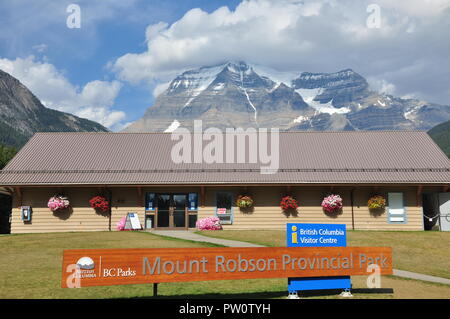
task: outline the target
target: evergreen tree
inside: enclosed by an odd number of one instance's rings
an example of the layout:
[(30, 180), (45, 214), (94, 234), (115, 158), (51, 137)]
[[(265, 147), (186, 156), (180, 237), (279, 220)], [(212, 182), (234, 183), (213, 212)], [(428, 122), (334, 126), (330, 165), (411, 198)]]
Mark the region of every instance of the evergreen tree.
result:
[(0, 169), (3, 169), (6, 165), (14, 156), (17, 152), (15, 148), (5, 146), (0, 144)]

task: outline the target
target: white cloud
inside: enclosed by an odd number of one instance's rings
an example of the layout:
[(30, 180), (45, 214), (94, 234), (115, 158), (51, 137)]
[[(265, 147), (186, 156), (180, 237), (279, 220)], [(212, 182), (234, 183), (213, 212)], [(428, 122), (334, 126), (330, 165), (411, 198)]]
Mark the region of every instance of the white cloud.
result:
[(331, 72), (350, 67), (364, 76), (389, 83), (384, 89), (388, 92), (395, 89), (398, 94), (405, 94), (414, 91), (423, 96), (431, 95), (436, 102), (450, 103), (450, 94), (448, 90), (441, 90), (435, 94), (429, 94), (437, 83), (449, 83), (450, 72), (437, 72), (435, 80), (421, 84), (415, 83), (413, 88), (408, 88), (412, 76), (420, 79), (421, 73), (401, 72), (407, 67), (425, 60), (431, 64), (445, 66), (450, 49), (450, 27), (450, 0), (376, 1), (381, 7), (381, 28), (368, 28), (366, 22), (369, 15), (367, 7), (373, 0), (354, 1), (350, 0), (313, 0), (309, 1), (279, 0), (249, 0), (241, 2), (233, 11), (224, 6), (210, 13), (197, 8), (188, 11), (183, 17), (171, 24), (162, 22), (148, 26), (145, 33), (147, 48), (143, 52), (126, 54), (117, 59), (112, 65), (119, 78), (134, 84), (141, 82), (167, 82), (177, 74), (187, 69), (216, 64), (229, 60), (242, 60), (272, 68), (278, 71), (298, 71)]
[(170, 81), (167, 82), (159, 84), (154, 88), (153, 92), (153, 96), (156, 97), (163, 92), (169, 87), (170, 83)]
[(400, 13), (405, 14), (411, 17), (431, 17), (439, 15), (444, 11), (450, 7), (450, 0), (400, 0), (395, 1), (389, 0), (378, 0), (377, 3), (383, 8), (389, 9), (393, 9)]
[(58, 70), (55, 66), (47, 62), (38, 61), (35, 57), (30, 56), (24, 59), (18, 58), (11, 60), (4, 58), (0, 58), (0, 68), (13, 76), (23, 83), (31, 92), (37, 96), (46, 107), (69, 113), (98, 122), (103, 125), (110, 128), (121, 124), (125, 117), (125, 112), (113, 110), (111, 108), (121, 88), (120, 82), (116, 81), (109, 82), (96, 80), (85, 84), (83, 88), (79, 88), (71, 83), (64, 75), (62, 71)]
[(384, 79), (382, 79), (368, 78), (367, 80), (372, 89), (373, 89), (381, 93), (387, 94), (390, 95), (395, 95), (396, 93), (396, 87), (394, 84), (390, 83)]

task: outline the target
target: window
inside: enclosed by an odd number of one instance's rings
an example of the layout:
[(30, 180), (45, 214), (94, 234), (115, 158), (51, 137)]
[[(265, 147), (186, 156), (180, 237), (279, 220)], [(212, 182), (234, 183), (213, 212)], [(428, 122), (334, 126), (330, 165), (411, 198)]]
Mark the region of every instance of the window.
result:
[(404, 200), (403, 193), (398, 192), (400, 193), (388, 193), (388, 222), (391, 223), (406, 223), (407, 221), (406, 209), (404, 204)]
[(150, 211), (154, 211), (156, 207), (155, 203), (156, 199), (156, 197), (155, 193), (146, 193), (146, 205), (145, 203), (146, 210)]
[(220, 192), (216, 193), (216, 215), (220, 220), (222, 224), (232, 224), (233, 222), (233, 196), (231, 193), (223, 192)]
[(198, 197), (197, 193), (189, 193), (188, 196), (188, 210), (191, 211), (197, 211), (198, 209)]

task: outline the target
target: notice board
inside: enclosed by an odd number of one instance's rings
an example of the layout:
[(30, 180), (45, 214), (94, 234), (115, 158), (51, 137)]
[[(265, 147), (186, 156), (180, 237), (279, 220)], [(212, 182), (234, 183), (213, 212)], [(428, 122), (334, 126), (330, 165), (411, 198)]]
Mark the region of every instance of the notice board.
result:
[[(287, 247), (346, 247), (346, 224), (328, 224), (294, 223), (287, 223)], [(288, 291), (293, 292), (307, 290), (344, 289), (351, 289), (351, 281), (350, 276), (330, 276), (328, 277), (318, 277), (288, 278)]]

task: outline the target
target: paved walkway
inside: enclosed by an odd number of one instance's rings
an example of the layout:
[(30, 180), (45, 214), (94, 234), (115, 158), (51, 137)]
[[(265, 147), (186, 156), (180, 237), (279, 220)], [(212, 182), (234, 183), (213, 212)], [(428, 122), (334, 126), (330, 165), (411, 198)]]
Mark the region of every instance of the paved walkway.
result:
[[(231, 247), (263, 247), (265, 246), (240, 241), (230, 240), (210, 237), (204, 236), (197, 234), (192, 231), (185, 231), (181, 230), (167, 231), (166, 230), (162, 231), (152, 230), (150, 232), (158, 235), (177, 238), (186, 240), (202, 242), (206, 242)], [(395, 276), (412, 279), (437, 283), (450, 285), (450, 279), (427, 275), (406, 271), (395, 269), (393, 269), (393, 275)]]
[(396, 276), (406, 278), (419, 280), (424, 281), (433, 282), (437, 283), (450, 285), (450, 279), (443, 278), (434, 276), (426, 275), (423, 274), (406, 271), (395, 269), (393, 271), (393, 275)]
[(186, 240), (202, 242), (206, 242), (231, 247), (265, 247), (263, 246), (245, 242), (230, 240), (210, 237), (204, 236), (197, 234), (192, 231), (174, 230), (173, 231), (167, 230), (160, 231), (156, 230), (149, 231), (158, 235), (172, 237)]

